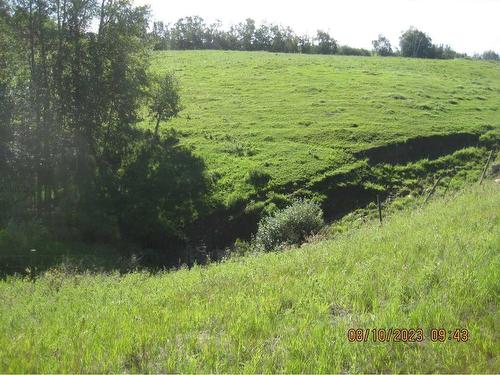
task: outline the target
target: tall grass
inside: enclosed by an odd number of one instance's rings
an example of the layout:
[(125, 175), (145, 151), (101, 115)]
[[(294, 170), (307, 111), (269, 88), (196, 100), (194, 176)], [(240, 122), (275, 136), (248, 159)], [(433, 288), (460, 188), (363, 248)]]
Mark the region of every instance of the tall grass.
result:
[[(339, 235), (334, 239), (304, 246), (292, 251), (237, 258), (224, 263), (160, 274), (134, 273), (123, 276), (116, 274), (91, 274), (69, 275), (54, 270), (33, 282), (12, 277), (0, 283), (0, 372), (321, 372), (497, 372), (500, 367), (498, 333), (498, 297), (500, 289), (500, 186), (489, 183), (454, 196), (433, 201), (427, 207), (395, 214), (381, 226), (374, 222)], [(351, 328), (423, 327), (428, 337), (423, 343), (349, 343), (345, 334)], [(428, 339), (430, 328), (464, 328), (470, 330), (470, 340), (465, 343), (452, 342), (434, 343)]]

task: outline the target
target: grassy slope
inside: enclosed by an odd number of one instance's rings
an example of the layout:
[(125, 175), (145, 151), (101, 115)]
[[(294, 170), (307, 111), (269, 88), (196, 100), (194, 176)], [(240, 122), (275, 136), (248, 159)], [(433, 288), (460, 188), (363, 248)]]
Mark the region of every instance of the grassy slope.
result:
[[(489, 184), (454, 197), (432, 202), (428, 207), (394, 215), (381, 228), (375, 222), (331, 240), (305, 246), (298, 250), (237, 259), (221, 264), (150, 276), (146, 274), (65, 276), (54, 272), (34, 282), (11, 279), (0, 284), (0, 372), (119, 372), (123, 371), (188, 372), (374, 372), (410, 371), (415, 372), (495, 372), (500, 368), (498, 339), (500, 275), (500, 186)], [(387, 343), (348, 343), (345, 332), (351, 327), (422, 327), (427, 331), (432, 327), (469, 328), (472, 337), (468, 343), (432, 343), (428, 340), (421, 344)]]
[(251, 189), (243, 180), (250, 169), (266, 170), (272, 175), (275, 184), (280, 185), (316, 177), (323, 171), (352, 163), (352, 152), (416, 136), (474, 130), (486, 124), (500, 126), (500, 63), (459, 60), (447, 61), (391, 58), (277, 54), (257, 52), (184, 51), (157, 53), (153, 60), (153, 70), (160, 71), (174, 70), (182, 82), (185, 108), (180, 117), (172, 122), (173, 126), (186, 134), (185, 143), (196, 146), (196, 151), (206, 159), (211, 171), (220, 176), (219, 191), (225, 199), (250, 193)]

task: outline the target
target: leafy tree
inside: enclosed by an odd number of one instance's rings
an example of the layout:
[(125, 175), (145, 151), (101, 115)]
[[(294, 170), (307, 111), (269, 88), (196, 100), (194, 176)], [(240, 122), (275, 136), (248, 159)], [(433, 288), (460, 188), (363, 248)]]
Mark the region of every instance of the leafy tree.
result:
[(255, 40), (254, 44), (255, 46), (255, 50), (259, 50), (270, 51), (271, 49), (272, 41), (273, 37), (270, 26), (266, 24), (262, 24), (259, 28), (256, 29), (255, 34)]
[(247, 18), (244, 22), (237, 24), (234, 29), (235, 35), (240, 45), (241, 49), (249, 51), (253, 50), (254, 48), (255, 37), (256, 29), (255, 21), (251, 18)]
[[(94, 2), (71, 2), (52, 0), (20, 0), (13, 3), (12, 23), (19, 48), (27, 52), (20, 56), (17, 66), (24, 70), (15, 76), (20, 83), (16, 88), (13, 115), (17, 130), (13, 141), (20, 157), (10, 160), (22, 177), (25, 187), (16, 189), (24, 192), (26, 201), (31, 202), (34, 216), (52, 223), (61, 214), (60, 222), (72, 223), (76, 215), (82, 215), (98, 197), (109, 196), (113, 178), (127, 153), (138, 116), (139, 105), (147, 84), (146, 76), (147, 58), (146, 44), (148, 13), (145, 7), (134, 8), (129, 1), (103, 1), (99, 6)], [(97, 17), (97, 32), (89, 31)]]
[(408, 30), (403, 33), (400, 37), (400, 45), (401, 55), (405, 57), (410, 57), (427, 58), (432, 57), (433, 52), (433, 48), (432, 39), (428, 35), (421, 31), (411, 26)]
[(337, 43), (327, 32), (320, 30), (317, 31), (316, 39), (315, 39), (317, 44), (316, 51), (317, 53), (322, 54), (333, 54), (337, 51), (338, 45), (337, 47)]
[(271, 50), (277, 52), (293, 53), (298, 52), (298, 38), (290, 27), (272, 26), (271, 30), (273, 34), (273, 38)]
[(390, 41), (384, 36), (380, 33), (377, 39), (372, 41), (373, 49), (373, 50), (377, 55), (382, 56), (391, 56), (394, 54), (392, 48)]
[(314, 45), (312, 40), (311, 39), (308, 35), (305, 35), (298, 37), (298, 49), (300, 53), (303, 53), (308, 54), (313, 53), (314, 49)]
[(171, 30), (172, 46), (175, 49), (199, 49), (206, 48), (207, 34), (207, 27), (203, 18), (196, 16), (192, 17), (187, 17), (179, 19), (173, 26)]
[(14, 173), (14, 171), (11, 166), (13, 157), (11, 150), (11, 144), (13, 132), (11, 120), (13, 115), (12, 78), (16, 72), (14, 69), (16, 62), (14, 50), (14, 37), (10, 25), (10, 19), (7, 6), (4, 2), (0, 2), (0, 228), (5, 225), (13, 203), (12, 194), (15, 188), (11, 185)]
[(450, 46), (446, 45), (432, 45), (432, 47), (429, 51), (429, 55), (428, 56), (429, 58), (440, 59), (451, 59), (462, 56), (452, 49)]
[(494, 51), (493, 50), (489, 50), (484, 52), (481, 57), (482, 59), (487, 60), (499, 61), (500, 59), (499, 55)]
[(170, 48), (171, 41), (170, 30), (168, 25), (166, 25), (162, 22), (153, 22), (153, 29), (151, 33), (151, 37), (153, 42), (153, 48), (156, 50), (166, 50)]
[(216, 22), (211, 24), (207, 29), (207, 48), (220, 50), (235, 49), (237, 48), (231, 45), (230, 34), (222, 29), (222, 22), (218, 20)]
[(149, 110), (151, 115), (154, 119), (156, 121), (154, 133), (155, 138), (158, 138), (159, 126), (162, 121), (167, 121), (172, 118), (177, 116), (177, 115), (182, 109), (180, 102), (179, 85), (178, 81), (172, 73), (168, 73), (161, 77), (154, 79), (150, 97)]
[[(79, 1), (75, 0), (15, 0), (12, 7), (0, 12), (0, 225), (11, 219), (19, 221), (33, 219), (50, 229), (51, 233), (66, 239), (109, 240), (135, 237), (145, 247), (154, 242), (166, 250), (169, 238), (180, 244), (186, 241), (188, 227), (203, 210), (209, 189), (202, 161), (192, 156), (190, 151), (178, 145), (174, 134), (162, 138), (159, 133), (160, 123), (176, 116), (180, 109), (178, 83), (171, 74), (153, 79), (148, 78), (149, 51), (152, 44), (171, 43), (169, 26), (156, 23), (154, 38), (148, 33), (149, 11), (147, 7), (136, 7), (128, 0)], [(199, 18), (188, 18), (177, 25), (185, 40), (197, 42), (203, 23)], [(154, 132), (144, 132), (138, 125), (145, 100), (156, 123)]]

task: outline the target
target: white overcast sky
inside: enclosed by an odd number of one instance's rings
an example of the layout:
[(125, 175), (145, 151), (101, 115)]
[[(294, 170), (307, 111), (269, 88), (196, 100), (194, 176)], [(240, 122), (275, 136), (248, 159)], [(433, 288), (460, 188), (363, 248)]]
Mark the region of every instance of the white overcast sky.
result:
[(258, 23), (265, 21), (292, 27), (297, 33), (314, 34), (317, 29), (328, 30), (339, 43), (358, 47), (371, 48), (371, 42), (380, 33), (386, 35), (394, 46), (398, 44), (398, 38), (402, 31), (412, 25), (428, 33), (436, 44), (448, 44), (457, 51), (471, 54), (489, 49), (500, 52), (500, 0), (311, 0), (175, 0), (171, 1), (159, 0), (134, 0), (137, 5), (151, 5), (153, 19), (171, 23), (181, 17), (197, 15), (210, 22), (221, 20), (225, 26), (242, 21), (247, 18), (254, 18)]

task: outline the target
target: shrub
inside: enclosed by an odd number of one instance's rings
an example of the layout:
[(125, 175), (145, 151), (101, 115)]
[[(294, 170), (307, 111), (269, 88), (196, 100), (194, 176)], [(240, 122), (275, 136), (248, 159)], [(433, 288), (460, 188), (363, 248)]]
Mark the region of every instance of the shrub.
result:
[(279, 210), (273, 215), (265, 218), (260, 221), (256, 238), (256, 243), (257, 247), (265, 251), (269, 251), (277, 248), (283, 245), (299, 244), (303, 242), (306, 237), (318, 231), (324, 224), (322, 211), (318, 204), (310, 201), (302, 200), (298, 200), (283, 210)]
[(351, 47), (347, 45), (342, 45), (344, 46), (339, 47), (337, 53), (339, 55), (361, 56), (371, 56), (371, 52), (365, 49), (361, 48), (357, 48)]

